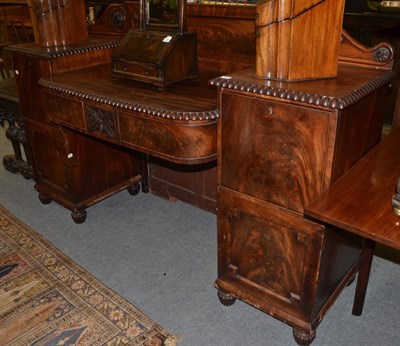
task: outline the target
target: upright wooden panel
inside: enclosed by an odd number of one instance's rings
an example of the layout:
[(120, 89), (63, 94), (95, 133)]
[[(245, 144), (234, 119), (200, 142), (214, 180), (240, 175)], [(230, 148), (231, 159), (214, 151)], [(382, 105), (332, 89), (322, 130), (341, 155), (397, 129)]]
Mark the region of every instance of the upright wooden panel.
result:
[(344, 0), (262, 0), (257, 3), (256, 26), (256, 46), (255, 75), (260, 78), (292, 81), (310, 79), (335, 77), (337, 73), (338, 58), (344, 8)]
[(86, 23), (86, 19), (83, 1), (55, 0), (29, 0), (28, 2), (34, 13), (37, 27), (37, 32), (39, 37), (38, 41), (41, 46), (46, 47), (64, 46), (83, 41), (88, 40), (88, 35)]

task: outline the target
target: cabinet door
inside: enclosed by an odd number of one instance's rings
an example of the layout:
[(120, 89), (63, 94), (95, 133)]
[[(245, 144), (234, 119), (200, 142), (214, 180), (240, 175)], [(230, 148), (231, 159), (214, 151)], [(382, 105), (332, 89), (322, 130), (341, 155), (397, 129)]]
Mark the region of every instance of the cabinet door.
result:
[[(231, 283), (234, 288), (233, 294), (241, 298), (245, 297), (254, 304), (267, 304), (266, 310), (270, 309), (268, 302), (276, 302), (272, 305), (281, 305), (281, 310), (293, 309), (304, 314), (311, 314), (314, 299), (317, 292), (318, 279), (318, 270), (321, 260), (320, 255), (323, 245), (324, 227), (304, 219), (288, 211), (282, 210), (264, 202), (256, 203), (247, 197), (223, 188), (219, 196), (218, 222), (219, 280)], [(250, 294), (254, 299), (248, 298)]]
[(69, 187), (69, 180), (66, 173), (66, 166), (67, 150), (64, 135), (60, 129), (43, 125), (39, 125), (30, 121), (29, 119), (25, 119), (25, 125), (29, 139), (30, 147), (34, 150), (31, 150), (34, 170), (34, 176), (37, 186), (41, 192), (53, 192), (48, 194), (52, 199), (54, 194), (63, 196), (64, 198), (70, 196)]
[(331, 130), (331, 113), (323, 110), (278, 102), (251, 97), (222, 92), (222, 112), (219, 141), (219, 184), (225, 187), (292, 210), (303, 213), (303, 206), (321, 193), (329, 184), (333, 152), (333, 140), (330, 136), (335, 137)]

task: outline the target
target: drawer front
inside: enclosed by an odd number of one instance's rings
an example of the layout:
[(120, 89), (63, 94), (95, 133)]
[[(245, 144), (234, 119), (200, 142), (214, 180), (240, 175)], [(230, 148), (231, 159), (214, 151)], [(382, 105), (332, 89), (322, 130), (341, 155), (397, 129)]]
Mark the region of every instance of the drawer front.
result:
[(128, 75), (139, 76), (156, 79), (160, 78), (160, 68), (154, 65), (142, 63), (129, 62), (122, 60), (114, 60), (114, 71), (122, 73)]
[(239, 96), (223, 92), (220, 139), (220, 176), (220, 185), (301, 213), (305, 205), (324, 190), (330, 175), (330, 167), (332, 160), (332, 149), (330, 137), (330, 112), (265, 100), (253, 97)]
[(81, 101), (63, 97), (56, 94), (44, 92), (43, 102), (44, 110), (47, 116), (50, 120), (59, 124), (64, 125), (71, 128), (75, 128), (79, 130), (85, 130), (85, 120), (83, 114), (83, 105)]
[(223, 190), (220, 194), (218, 204), (218, 239), (219, 279), (233, 283), (237, 287), (241, 287), (241, 292), (244, 296), (253, 295), (262, 301), (275, 301), (283, 306), (296, 309), (305, 314), (310, 312), (311, 306), (310, 302), (315, 299), (318, 279), (318, 268), (321, 261), (320, 255), (323, 243), (324, 227), (304, 219), (263, 203), (258, 204), (248, 198), (234, 192)]
[(123, 112), (118, 112), (120, 139), (121, 143), (131, 147), (139, 151), (177, 163), (190, 164), (203, 163), (212, 161), (216, 159), (216, 148), (217, 122), (212, 122), (205, 124), (190, 124), (174, 123), (160, 120), (138, 113), (131, 114)]

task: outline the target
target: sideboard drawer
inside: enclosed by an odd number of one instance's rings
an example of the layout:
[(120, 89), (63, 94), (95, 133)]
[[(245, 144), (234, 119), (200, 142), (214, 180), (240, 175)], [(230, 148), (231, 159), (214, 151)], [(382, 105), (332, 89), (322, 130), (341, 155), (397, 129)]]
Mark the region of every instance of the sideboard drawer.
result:
[(217, 120), (210, 122), (178, 120), (164, 119), (137, 112), (133, 113), (122, 112), (118, 112), (119, 131), (121, 143), (131, 147), (136, 150), (177, 163), (188, 164), (193, 164), (209, 162), (216, 159), (216, 152)]
[(83, 117), (83, 105), (81, 101), (74, 99), (70, 98), (70, 99), (60, 96), (56, 94), (44, 92), (43, 102), (44, 110), (49, 120), (57, 123), (61, 125), (67, 125), (67, 127), (71, 127), (80, 130), (86, 130), (84, 115)]

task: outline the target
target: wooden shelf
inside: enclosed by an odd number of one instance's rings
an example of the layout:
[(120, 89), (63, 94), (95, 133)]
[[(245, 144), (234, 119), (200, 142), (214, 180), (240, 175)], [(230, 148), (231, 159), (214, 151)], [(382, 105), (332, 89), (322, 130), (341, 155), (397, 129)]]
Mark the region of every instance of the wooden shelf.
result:
[(6, 5), (11, 4), (9, 5), (18, 4), (26, 4), (27, 6), (27, 0), (20, 0), (10, 1), (6, 1), (0, 0), (0, 4), (4, 4)]

